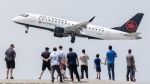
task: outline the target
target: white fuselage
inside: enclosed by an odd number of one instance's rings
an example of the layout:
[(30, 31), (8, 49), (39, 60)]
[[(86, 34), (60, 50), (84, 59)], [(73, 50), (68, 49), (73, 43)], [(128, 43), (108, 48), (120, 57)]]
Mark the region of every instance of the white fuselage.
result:
[[(26, 16), (24, 15), (18, 16), (14, 18), (13, 19), (14, 22), (25, 25), (34, 26), (38, 28), (44, 29), (51, 30), (55, 29), (55, 27), (60, 27), (64, 28), (78, 24), (80, 23), (78, 22), (72, 21), (58, 18), (49, 16), (42, 15), (30, 13), (25, 13), (29, 15), (30, 16)], [(85, 27), (87, 28), (82, 29), (80, 32), (80, 34), (89, 37), (87, 36), (92, 37), (93, 37), (105, 40), (132, 40), (136, 38), (134, 37), (128, 37), (123, 35), (127, 34), (128, 34), (128, 33), (112, 29), (99, 26), (89, 24)], [(80, 37), (80, 35), (77, 36)]]

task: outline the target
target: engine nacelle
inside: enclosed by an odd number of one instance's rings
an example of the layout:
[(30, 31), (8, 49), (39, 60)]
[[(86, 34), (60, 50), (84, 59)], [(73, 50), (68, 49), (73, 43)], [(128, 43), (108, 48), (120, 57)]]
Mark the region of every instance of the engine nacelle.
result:
[(63, 36), (64, 32), (64, 28), (58, 27), (57, 26), (54, 30), (54, 36), (57, 37), (63, 37), (64, 35)]

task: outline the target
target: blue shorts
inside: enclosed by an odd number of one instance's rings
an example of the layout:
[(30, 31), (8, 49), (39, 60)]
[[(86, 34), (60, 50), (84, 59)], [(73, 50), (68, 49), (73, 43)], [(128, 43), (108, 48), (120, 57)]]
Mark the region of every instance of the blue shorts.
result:
[(101, 72), (101, 67), (100, 66), (96, 66), (96, 72)]
[(135, 76), (135, 71), (134, 72), (133, 70), (132, 75)]

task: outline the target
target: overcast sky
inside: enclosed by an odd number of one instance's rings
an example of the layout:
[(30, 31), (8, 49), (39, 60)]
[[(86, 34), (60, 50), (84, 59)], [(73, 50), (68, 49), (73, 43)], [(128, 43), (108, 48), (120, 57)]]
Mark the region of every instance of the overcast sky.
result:
[[(52, 48), (61, 45), (64, 47), (64, 51), (67, 55), (68, 51), (68, 47), (72, 47), (75, 52), (80, 56), (82, 49), (86, 49), (86, 51), (90, 58), (89, 63), (89, 79), (96, 79), (96, 73), (95, 73), (93, 60), (94, 60), (96, 54), (100, 54), (100, 59), (104, 62), (105, 57), (108, 50), (108, 45), (112, 45), (114, 50), (118, 53), (118, 57), (115, 62), (115, 70), (116, 80), (121, 80), (126, 81), (126, 61), (125, 57), (129, 48), (133, 50), (133, 54), (135, 57), (137, 68), (136, 78), (138, 82), (143, 82), (150, 83), (149, 77), (150, 73), (150, 69), (149, 62), (150, 58), (148, 53), (150, 52), (150, 39), (149, 34), (150, 30), (149, 26), (150, 14), (150, 9), (149, 0), (3, 0), (0, 4), (0, 8), (1, 12), (0, 17), (1, 21), (0, 34), (0, 79), (6, 79), (6, 64), (4, 60), (5, 55), (4, 53), (12, 42), (15, 46), (15, 50), (17, 54), (16, 61), (16, 67), (13, 75), (15, 79), (38, 79), (40, 74), (41, 70), (42, 61), (40, 57), (41, 53), (44, 51), (45, 47), (50, 47), (50, 51), (52, 51)], [(76, 38), (76, 42), (73, 44), (70, 43), (70, 37), (64, 38), (59, 38), (53, 37), (53, 33), (49, 31), (32, 28), (29, 28), (29, 33), (25, 34), (26, 27), (13, 23), (11, 19), (14, 17), (19, 15), (23, 13), (34, 13), (51, 16), (76, 21), (83, 22), (88, 20), (94, 16), (96, 16), (92, 24), (106, 27), (110, 28), (120, 26), (137, 13), (141, 12), (145, 14), (137, 31), (137, 32), (141, 32), (143, 39), (139, 40), (126, 40), (122, 41), (116, 40), (112, 41), (104, 40), (90, 40), (83, 38)], [(108, 79), (107, 68), (105, 65), (100, 65), (102, 66), (101, 79), (106, 80)], [(41, 79), (52, 79), (47, 69)], [(80, 74), (80, 68), (78, 68), (79, 72)], [(68, 70), (67, 73), (68, 75)]]

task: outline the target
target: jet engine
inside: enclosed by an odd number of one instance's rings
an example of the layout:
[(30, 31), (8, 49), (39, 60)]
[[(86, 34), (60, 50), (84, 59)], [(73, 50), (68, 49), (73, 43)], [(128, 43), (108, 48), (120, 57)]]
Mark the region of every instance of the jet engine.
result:
[(64, 35), (64, 28), (58, 27), (57, 26), (54, 30), (54, 36), (57, 37), (61, 37), (59, 38), (64, 37), (63, 33)]

